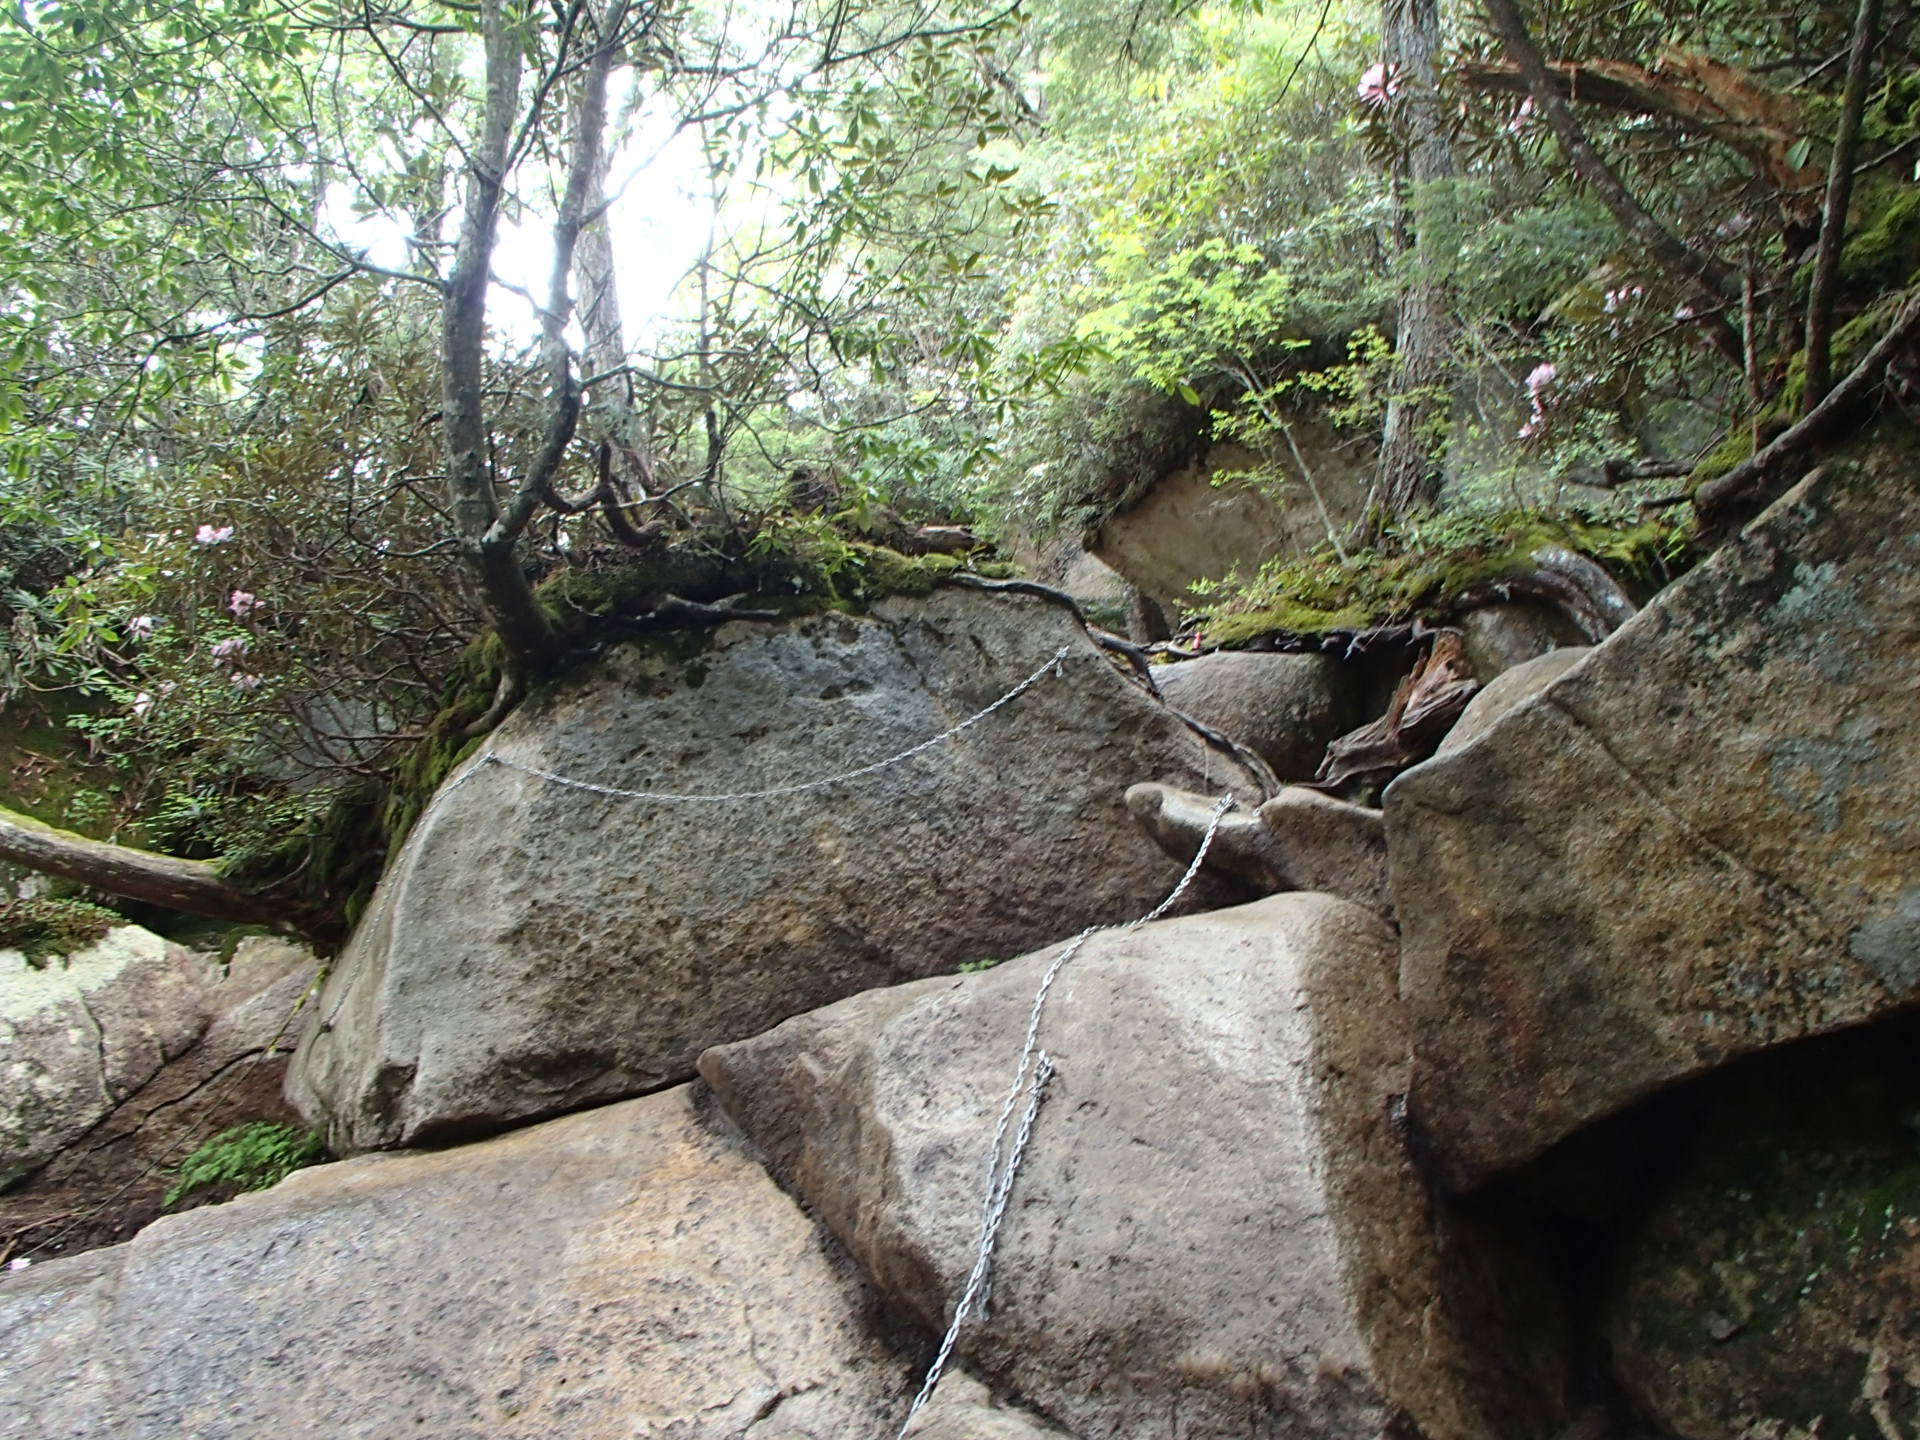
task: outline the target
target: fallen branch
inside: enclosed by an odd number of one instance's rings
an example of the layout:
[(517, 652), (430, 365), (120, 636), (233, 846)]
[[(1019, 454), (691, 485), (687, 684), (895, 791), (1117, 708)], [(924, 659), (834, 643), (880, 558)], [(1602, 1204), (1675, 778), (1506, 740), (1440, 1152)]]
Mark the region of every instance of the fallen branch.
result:
[(1754, 456), (1727, 473), (1698, 487), (1692, 496), (1697, 511), (1704, 517), (1719, 512), (1762, 483), (1765, 478), (1787, 461), (1813, 447), (1884, 383), (1889, 367), (1902, 349), (1920, 337), (1920, 288), (1910, 293), (1887, 331), (1845, 378), (1833, 387), (1818, 405)]
[(738, 608), (737, 602), (745, 596), (736, 596), (713, 604), (691, 601), (672, 594), (660, 596), (648, 618), (655, 618), (668, 615), (712, 621), (747, 620), (770, 621), (783, 618), (781, 612), (774, 610), (754, 610)]
[[(1593, 105), (1620, 113), (1660, 115), (1717, 140), (1749, 159), (1775, 190), (1789, 196), (1807, 192), (1820, 178), (1814, 166), (1793, 163), (1792, 153), (1802, 134), (1799, 107), (1791, 96), (1758, 82), (1745, 71), (1703, 55), (1673, 51), (1654, 69), (1614, 60), (1544, 62), (1545, 75), (1557, 95), (1570, 102)], [(1519, 65), (1509, 62), (1466, 62), (1454, 72), (1469, 89), (1528, 96), (1528, 82)]]
[(18, 812), (0, 806), (0, 859), (130, 900), (157, 905), (180, 912), (245, 923), (274, 923), (284, 920), (287, 907), (270, 896), (241, 887), (223, 876), (211, 862), (183, 859), (95, 840), (50, 826)]

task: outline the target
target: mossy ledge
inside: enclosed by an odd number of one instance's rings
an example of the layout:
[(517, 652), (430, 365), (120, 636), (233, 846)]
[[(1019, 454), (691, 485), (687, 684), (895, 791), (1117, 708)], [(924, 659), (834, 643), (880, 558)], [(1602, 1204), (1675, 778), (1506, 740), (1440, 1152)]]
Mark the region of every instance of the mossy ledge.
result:
[(29, 965), (40, 969), (50, 957), (75, 954), (104, 938), (114, 927), (127, 923), (123, 917), (100, 906), (73, 899), (39, 897), (0, 900), (0, 948), (22, 952)]
[[(830, 611), (859, 614), (889, 596), (928, 594), (945, 579), (961, 573), (1001, 579), (1016, 573), (1011, 565), (943, 554), (909, 556), (884, 547), (830, 536), (806, 537), (787, 549), (729, 557), (717, 552), (691, 554), (676, 547), (651, 556), (605, 558), (559, 571), (542, 582), (536, 592), (561, 632), (572, 663), (593, 659), (613, 643), (659, 647), (693, 668), (711, 640), (714, 621), (691, 620), (660, 607), (666, 596), (703, 605), (741, 596), (734, 608), (795, 618)], [(476, 640), (459, 662), (423, 738), (396, 768), (381, 805), (380, 823), (385, 849), (399, 846), (438, 786), (481, 742), (473, 727), (487, 715), (499, 682), (502, 654), (491, 634)]]
[(1563, 549), (1593, 560), (1626, 588), (1645, 595), (1674, 579), (1696, 559), (1690, 532), (1683, 523), (1659, 519), (1628, 521), (1583, 520), (1533, 511), (1510, 511), (1488, 514), (1457, 514), (1417, 519), (1387, 532), (1376, 546), (1341, 559), (1329, 552), (1269, 564), (1250, 580), (1228, 579), (1196, 620), (1202, 642), (1208, 649), (1317, 649), (1365, 630), (1417, 621), (1446, 623), (1464, 606), (1539, 568), (1533, 558), (1540, 550)]

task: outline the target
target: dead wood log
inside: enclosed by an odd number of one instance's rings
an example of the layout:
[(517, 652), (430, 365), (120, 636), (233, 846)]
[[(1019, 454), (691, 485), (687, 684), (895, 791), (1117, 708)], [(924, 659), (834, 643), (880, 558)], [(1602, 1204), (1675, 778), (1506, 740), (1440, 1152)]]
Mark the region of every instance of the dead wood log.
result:
[(48, 825), (18, 812), (0, 806), (0, 859), (124, 898), (186, 913), (245, 923), (273, 923), (285, 918), (286, 907), (265, 893), (250, 890), (224, 877), (213, 863), (174, 857), (95, 840)]
[(1383, 780), (1431, 756), (1479, 686), (1466, 663), (1462, 638), (1456, 631), (1439, 632), (1426, 658), (1401, 682), (1385, 715), (1331, 743), (1312, 788), (1333, 789), (1357, 780)]

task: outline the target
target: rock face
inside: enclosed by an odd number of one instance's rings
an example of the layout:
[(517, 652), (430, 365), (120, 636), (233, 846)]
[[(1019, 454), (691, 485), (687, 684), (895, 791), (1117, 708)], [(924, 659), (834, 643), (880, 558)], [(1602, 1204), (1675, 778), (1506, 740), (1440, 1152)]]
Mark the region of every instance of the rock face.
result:
[(1330, 742), (1361, 722), (1355, 680), (1330, 656), (1222, 652), (1155, 669), (1155, 680), (1165, 701), (1177, 710), (1221, 730), (1260, 755), (1282, 781), (1312, 778)]
[(1455, 1185), (1470, 1186), (1651, 1091), (1751, 1051), (1860, 1022), (1920, 999), (1920, 707), (1920, 509), (1904, 476), (1836, 464), (1810, 478), (1582, 662), (1471, 745), (1407, 772), (1386, 793), (1395, 895), (1405, 935), (1402, 980), (1416, 1035), (1413, 1109)]
[[(1290, 785), (1262, 805), (1252, 816), (1230, 812), (1217, 826), (1206, 864), (1239, 878), (1259, 892), (1311, 891), (1335, 895), (1393, 920), (1385, 830), (1381, 811), (1335, 799), (1317, 791)], [(1136, 819), (1173, 858), (1189, 863), (1211, 826), (1213, 800), (1152, 783), (1130, 787), (1126, 803)]]
[(32, 966), (19, 951), (0, 951), (0, 1098), (0, 1187), (31, 1173), (88, 1130), (199, 1038), (210, 1020), (209, 996), (218, 975), (212, 962), (136, 926), (121, 926), (81, 953)]
[[(1066, 611), (1031, 597), (952, 591), (883, 603), (869, 619), (827, 615), (771, 628), (739, 622), (683, 642), (683, 653), (633, 648), (526, 704), (445, 787), (391, 866), (318, 1009), (326, 1024), (304, 1042), (289, 1082), (294, 1103), (325, 1126), (337, 1153), (469, 1133), (657, 1087), (689, 1074), (698, 1052), (850, 993), (1028, 949), (1093, 923), (1132, 919), (1159, 902), (1181, 871), (1126, 818), (1122, 793), (1134, 779), (1161, 779), (1196, 789), (1246, 783), (1240, 771), (1102, 657)], [(760, 790), (850, 771), (927, 740), (996, 700), (1065, 646), (1063, 666), (989, 718), (925, 755), (828, 790), (712, 805), (613, 799), (544, 781), (491, 758), (618, 788), (704, 794)], [(1216, 880), (1192, 901), (1217, 904), (1227, 892)]]
[(1607, 1315), (1607, 1337), (1621, 1384), (1640, 1408), (1672, 1432), (1698, 1440), (1817, 1434), (1825, 1440), (1886, 1440), (1920, 1428), (1920, 1176), (1912, 1127), (1920, 1089), (1911, 1060), (1920, 1030), (1908, 1023), (1862, 1041), (1842, 1036), (1783, 1067), (1755, 1067), (1755, 1077), (1718, 1074), (1690, 1102), (1690, 1130), (1679, 1172), (1662, 1186), (1622, 1248), (1625, 1263)]
[[(296, 1119), (281, 1096), (285, 1073), (299, 1027), (297, 1009), (313, 983), (317, 961), (303, 946), (257, 936), (241, 941), (221, 978), (198, 991), (206, 1028), (190, 1046), (143, 1081), (32, 1174), (0, 1195), (0, 1254), (28, 1250), (51, 1256), (124, 1239), (159, 1215), (174, 1169), (203, 1139), (243, 1122), (288, 1123)], [(182, 977), (218, 973), (210, 960), (169, 947), (171, 972)]]
[[(1330, 524), (1302, 485), (1277, 498), (1272, 487), (1225, 479), (1224, 471), (1246, 471), (1262, 458), (1237, 444), (1213, 445), (1199, 461), (1162, 478), (1136, 504), (1104, 520), (1092, 552), (1172, 613), (1190, 604), (1195, 583), (1216, 581), (1233, 570), (1249, 575), (1273, 555), (1302, 555), (1325, 542)], [(1312, 470), (1334, 530), (1344, 533), (1366, 514), (1373, 472), (1373, 456), (1317, 418), (1303, 414), (1288, 417), (1290, 428)], [(1296, 473), (1290, 456), (1280, 462), (1290, 476)]]
[[(1512, 1374), (1535, 1362), (1486, 1312), (1464, 1324), (1478, 1282), (1455, 1269), (1464, 1247), (1441, 1254), (1421, 1185), (1388, 1118), (1404, 1078), (1406, 1037), (1393, 994), (1393, 935), (1379, 918), (1326, 896), (1287, 894), (1237, 908), (1096, 936), (1058, 976), (1039, 1042), (1057, 1064), (999, 1236), (987, 1323), (964, 1332), (959, 1348), (978, 1372), (1088, 1440), (1388, 1436), (1397, 1413), (1409, 1412), (1430, 1440), (1542, 1435), (1551, 1407)], [(1041, 952), (985, 972), (867, 993), (703, 1056), (701, 1073), (815, 1214), (844, 1242), (883, 1295), (932, 1331), (943, 1330), (975, 1255), (987, 1145), (1018, 1057), (1037, 982), (1055, 952)]]
[(863, 1296), (822, 1250), (814, 1229), (734, 1141), (703, 1126), (685, 1087), (448, 1152), (371, 1157), (298, 1172), (273, 1190), (159, 1221), (129, 1243), (0, 1278), (0, 1382), (7, 1387), (0, 1432), (8, 1440), (239, 1440), (269, 1431), (332, 1437), (436, 1436), (436, 1440), (566, 1436), (570, 1440), (839, 1440), (890, 1435), (904, 1413), (912, 1367), (865, 1332)]

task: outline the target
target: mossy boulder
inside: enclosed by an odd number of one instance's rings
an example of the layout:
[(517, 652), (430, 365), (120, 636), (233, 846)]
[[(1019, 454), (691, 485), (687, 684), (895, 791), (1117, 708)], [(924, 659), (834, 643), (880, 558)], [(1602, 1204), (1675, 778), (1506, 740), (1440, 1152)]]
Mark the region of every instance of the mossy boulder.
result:
[(1916, 1028), (1910, 1024), (1829, 1043), (1787, 1064), (1728, 1077), (1700, 1102), (1684, 1164), (1624, 1241), (1624, 1263), (1605, 1325), (1619, 1378), (1638, 1406), (1688, 1440), (1738, 1440), (1755, 1435), (1817, 1434), (1824, 1440), (1882, 1440), (1920, 1428), (1920, 1156), (1913, 1141), (1920, 1082), (1911, 1063)]
[[(324, 1020), (302, 1044), (291, 1093), (342, 1152), (453, 1137), (652, 1089), (690, 1075), (696, 1054), (857, 990), (942, 972), (985, 955), (1007, 955), (1152, 908), (1181, 871), (1130, 823), (1122, 796), (1135, 779), (1253, 795), (1250, 779), (1105, 658), (1067, 609), (1036, 597), (944, 589), (925, 597), (895, 596), (861, 616), (827, 612), (778, 622), (740, 621), (696, 633), (641, 638), (537, 691), (451, 775), (411, 832), (316, 1009)], [(974, 726), (900, 764), (877, 764), (946, 732), (1037, 674), (1032, 686)], [(1216, 904), (1233, 889), (1203, 877), (1188, 901)], [(856, 780), (815, 790), (803, 783), (852, 772)], [(582, 790), (529, 771), (623, 792)]]

